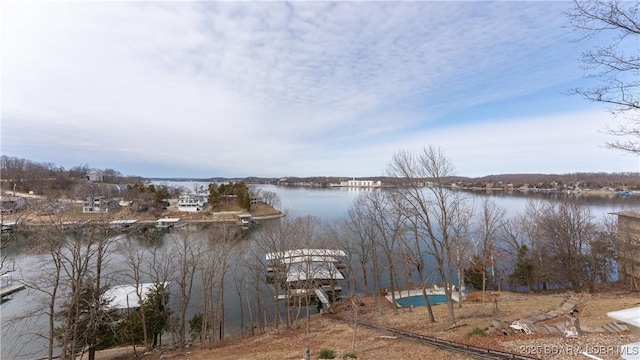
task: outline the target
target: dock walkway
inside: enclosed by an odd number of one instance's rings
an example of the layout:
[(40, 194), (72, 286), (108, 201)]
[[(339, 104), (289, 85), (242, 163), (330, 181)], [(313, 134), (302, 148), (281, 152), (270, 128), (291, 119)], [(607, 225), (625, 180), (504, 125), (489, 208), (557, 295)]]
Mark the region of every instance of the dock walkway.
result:
[(3, 298), (21, 290), (25, 289), (26, 286), (22, 284), (12, 284), (0, 287), (0, 298)]

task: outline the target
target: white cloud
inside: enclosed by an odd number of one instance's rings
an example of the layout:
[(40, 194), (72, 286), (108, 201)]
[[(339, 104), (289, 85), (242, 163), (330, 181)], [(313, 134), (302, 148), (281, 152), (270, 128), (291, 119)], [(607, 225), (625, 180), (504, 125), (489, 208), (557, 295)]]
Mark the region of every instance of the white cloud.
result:
[[(566, 4), (526, 2), (288, 2), (55, 2), (51, 3), (4, 3), (2, 10), (2, 153), (70, 166), (81, 163), (164, 164), (153, 172), (140, 175), (211, 176), (278, 175), (350, 175), (361, 172), (374, 175), (384, 171), (384, 160), (404, 145), (428, 140), (433, 132), (415, 133), (456, 109), (538, 92), (574, 81), (580, 74), (575, 63), (567, 58), (577, 47), (567, 43), (570, 35), (560, 28), (564, 21), (560, 11)], [(434, 140), (465, 144), (478, 138), (477, 131), (493, 125), (480, 125), (471, 132), (463, 128), (439, 134)], [(488, 140), (484, 147), (510, 151), (507, 144), (522, 146), (509, 138)], [(173, 174), (171, 168), (194, 169), (194, 174)], [(477, 149), (460, 146), (477, 154)]]

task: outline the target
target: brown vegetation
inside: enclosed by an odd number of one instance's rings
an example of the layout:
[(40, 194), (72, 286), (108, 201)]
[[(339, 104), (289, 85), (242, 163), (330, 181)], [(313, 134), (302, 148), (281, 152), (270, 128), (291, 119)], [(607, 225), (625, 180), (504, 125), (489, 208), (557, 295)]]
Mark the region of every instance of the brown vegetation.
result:
[[(584, 348), (597, 349), (602, 346), (610, 349), (597, 355), (605, 359), (619, 359), (614, 349), (620, 345), (635, 341), (629, 331), (614, 334), (606, 333), (588, 333), (578, 338), (566, 338), (557, 335), (519, 334), (504, 335), (500, 332), (468, 336), (473, 327), (487, 329), (495, 319), (510, 322), (535, 314), (557, 309), (566, 297), (572, 294), (531, 295), (502, 292), (491, 292), (492, 298), (499, 299), (497, 312), (490, 303), (482, 304), (480, 293), (470, 294), (469, 299), (456, 314), (457, 322), (455, 327), (447, 325), (447, 310), (445, 305), (438, 305), (433, 308), (437, 323), (428, 323), (426, 308), (404, 308), (396, 315), (387, 307), (374, 307), (372, 298), (357, 299), (365, 304), (361, 309), (359, 317), (361, 321), (377, 324), (458, 342), (520, 354), (546, 348), (547, 354), (541, 354), (540, 358), (547, 359), (572, 358), (571, 354), (558, 354), (560, 350), (576, 349), (580, 346)], [(220, 343), (213, 349), (190, 348), (182, 355), (168, 351), (145, 354), (145, 359), (160, 359), (161, 354), (176, 359), (302, 359), (304, 345), (310, 347), (311, 359), (317, 359), (318, 352), (325, 347), (334, 350), (338, 358), (352, 350), (353, 323), (336, 319), (325, 315), (314, 315), (308, 334), (304, 326), (291, 330), (275, 331), (251, 337), (228, 340)], [(455, 353), (372, 330), (361, 325), (357, 327), (355, 351), (359, 359), (466, 359), (467, 355)], [(583, 327), (592, 327), (614, 322), (605, 313), (640, 305), (640, 294), (613, 289), (599, 294), (584, 294), (580, 303), (580, 322)], [(122, 354), (128, 350), (119, 349), (103, 353), (101, 359), (132, 359), (131, 355)], [(343, 305), (338, 307), (339, 315), (350, 318), (349, 306)], [(547, 321), (547, 325), (564, 322), (564, 315)]]

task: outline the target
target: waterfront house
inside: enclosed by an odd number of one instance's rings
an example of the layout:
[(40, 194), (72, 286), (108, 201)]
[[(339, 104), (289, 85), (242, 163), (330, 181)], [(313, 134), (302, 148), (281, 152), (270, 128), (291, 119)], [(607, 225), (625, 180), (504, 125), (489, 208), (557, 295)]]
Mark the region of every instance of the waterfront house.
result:
[(83, 205), (83, 213), (107, 213), (117, 208), (118, 207), (118, 203), (112, 199), (103, 195), (98, 196), (88, 196), (84, 198)]
[(179, 197), (177, 206), (179, 211), (190, 212), (197, 212), (202, 211), (208, 202), (208, 198), (206, 196), (192, 195), (183, 195)]

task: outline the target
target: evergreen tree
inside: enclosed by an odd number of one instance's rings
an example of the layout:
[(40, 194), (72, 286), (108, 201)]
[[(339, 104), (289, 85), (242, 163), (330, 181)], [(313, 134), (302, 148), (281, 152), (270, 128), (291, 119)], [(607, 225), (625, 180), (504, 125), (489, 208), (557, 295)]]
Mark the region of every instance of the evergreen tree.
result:
[[(481, 257), (478, 255), (474, 255), (468, 268), (464, 270), (464, 278), (465, 284), (470, 285), (476, 289), (483, 290), (483, 272), (486, 272), (486, 270)], [(492, 282), (488, 280), (491, 278), (490, 274), (486, 274), (487, 284), (486, 288), (489, 289)]]
[(89, 279), (81, 290), (78, 297), (72, 298), (61, 306), (58, 317), (66, 319), (69, 314), (76, 314), (68, 323), (70, 327), (56, 327), (56, 338), (61, 342), (70, 331), (74, 332), (71, 336), (65, 338), (74, 339), (70, 346), (75, 354), (88, 352), (90, 360), (94, 359), (95, 351), (104, 349), (113, 346), (117, 343), (117, 339), (116, 334), (118, 333), (117, 324), (118, 317), (117, 310), (110, 306), (111, 299), (104, 299), (104, 293), (106, 288), (99, 289), (95, 287), (95, 281)]
[(518, 248), (518, 252), (516, 262), (513, 273), (509, 276), (512, 283), (516, 286), (526, 285), (528, 290), (531, 291), (532, 287), (532, 282), (534, 266), (533, 262), (530, 256), (528, 247), (524, 243)]

